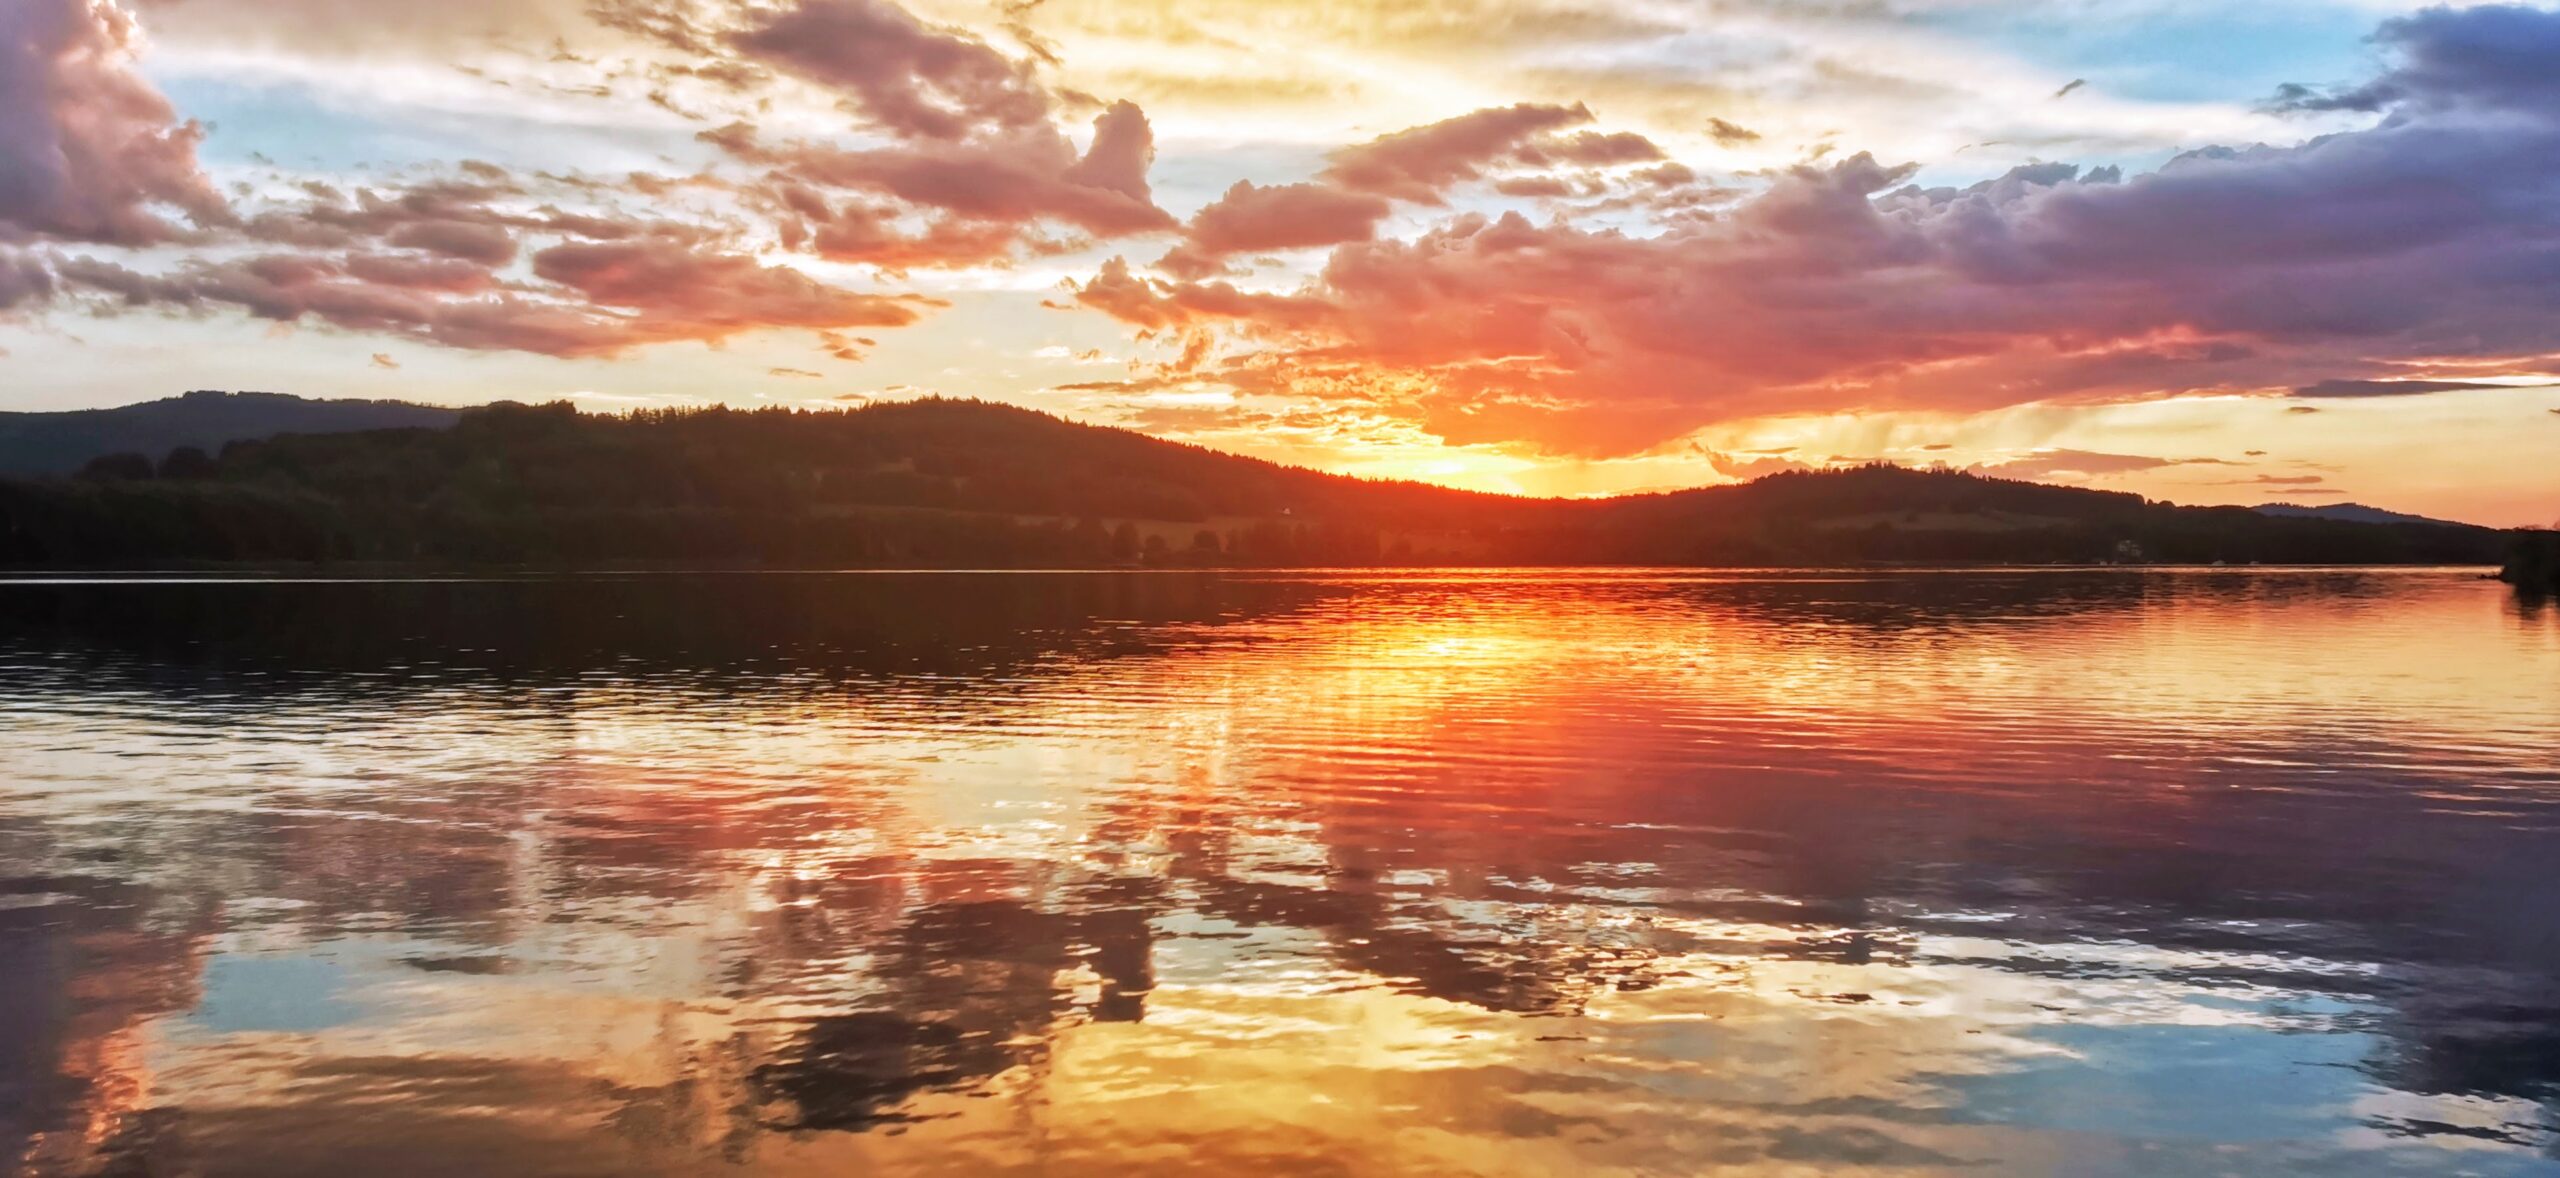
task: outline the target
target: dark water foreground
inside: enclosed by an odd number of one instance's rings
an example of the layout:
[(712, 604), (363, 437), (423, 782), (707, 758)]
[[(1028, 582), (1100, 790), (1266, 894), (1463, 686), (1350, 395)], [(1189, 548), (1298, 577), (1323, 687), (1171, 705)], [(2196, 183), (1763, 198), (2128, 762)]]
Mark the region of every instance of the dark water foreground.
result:
[(2560, 1174), (2560, 616), (2467, 573), (2217, 571), (1866, 576), (778, 576), (457, 583), (0, 583), (0, 1172), (241, 1175), (1226, 1174)]

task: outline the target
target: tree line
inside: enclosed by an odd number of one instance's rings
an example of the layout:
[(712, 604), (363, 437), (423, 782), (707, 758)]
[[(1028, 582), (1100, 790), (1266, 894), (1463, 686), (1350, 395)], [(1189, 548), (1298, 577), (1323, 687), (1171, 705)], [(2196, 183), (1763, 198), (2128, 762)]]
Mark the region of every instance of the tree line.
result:
[(1538, 500), (1328, 475), (984, 402), (927, 398), (838, 412), (712, 408), (595, 415), (565, 405), (496, 405), (462, 413), (451, 427), (302, 435), (96, 458), (76, 478), (0, 481), (0, 564), (73, 566), (329, 561), (586, 566), (626, 564), (829, 567), (1373, 566), (1467, 564), (1777, 566), (1875, 562), (2496, 563), (2503, 538), (2484, 528), (2269, 517), (2243, 508), (2183, 508), (2119, 494), (1884, 465), (1776, 475), (1747, 485), (1604, 500)]

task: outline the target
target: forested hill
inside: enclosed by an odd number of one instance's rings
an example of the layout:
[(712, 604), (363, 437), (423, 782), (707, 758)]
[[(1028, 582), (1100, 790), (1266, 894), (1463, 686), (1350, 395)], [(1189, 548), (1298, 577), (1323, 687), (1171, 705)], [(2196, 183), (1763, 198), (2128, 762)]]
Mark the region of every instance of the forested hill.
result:
[(312, 399), (274, 393), (202, 391), (115, 408), (46, 412), (0, 412), (0, 477), (70, 475), (101, 454), (138, 453), (159, 460), (175, 449), (192, 448), (214, 453), (230, 442), (289, 434), (315, 434), (408, 427), (443, 427), (454, 423), (459, 411), (402, 402)]
[(2312, 506), (2288, 503), (2258, 505), (2254, 510), (2270, 515), (2318, 518), (2367, 523), (2400, 523), (2443, 524), (2455, 522), (2382, 509), (2356, 503), (2346, 503)]
[(555, 565), (984, 566), (1499, 564), (1795, 565), (1853, 562), (2496, 562), (2503, 538), (2485, 528), (2270, 517), (2242, 508), (2179, 508), (2118, 494), (1885, 466), (1774, 476), (1748, 485), (1605, 500), (1531, 500), (1328, 475), (982, 402), (925, 399), (837, 412), (701, 410), (586, 416), (567, 406), (502, 405), (463, 412), (453, 426), (290, 436), (230, 444), (206, 459), (109, 455), (76, 478), (0, 483), (0, 563), (80, 566), (322, 560)]

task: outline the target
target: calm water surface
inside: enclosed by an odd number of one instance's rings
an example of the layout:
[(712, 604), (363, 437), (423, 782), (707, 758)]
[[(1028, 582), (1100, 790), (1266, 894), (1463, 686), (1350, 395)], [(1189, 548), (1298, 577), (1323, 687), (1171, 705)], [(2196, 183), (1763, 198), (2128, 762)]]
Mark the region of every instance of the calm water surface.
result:
[(2560, 1174), (2560, 617), (2463, 573), (2250, 571), (1782, 576), (779, 575), (431, 583), (0, 583), (0, 1167), (38, 1175), (1349, 1174)]

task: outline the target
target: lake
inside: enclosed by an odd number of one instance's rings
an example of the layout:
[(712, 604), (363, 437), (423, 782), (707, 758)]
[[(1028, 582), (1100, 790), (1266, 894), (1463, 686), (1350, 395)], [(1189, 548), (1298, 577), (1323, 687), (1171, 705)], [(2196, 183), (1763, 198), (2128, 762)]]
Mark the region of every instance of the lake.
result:
[(2560, 1174), (2560, 615), (2465, 571), (2213, 570), (1809, 574), (778, 574), (389, 582), (212, 580), (0, 581), (0, 1161), (34, 1175), (1357, 1174)]

